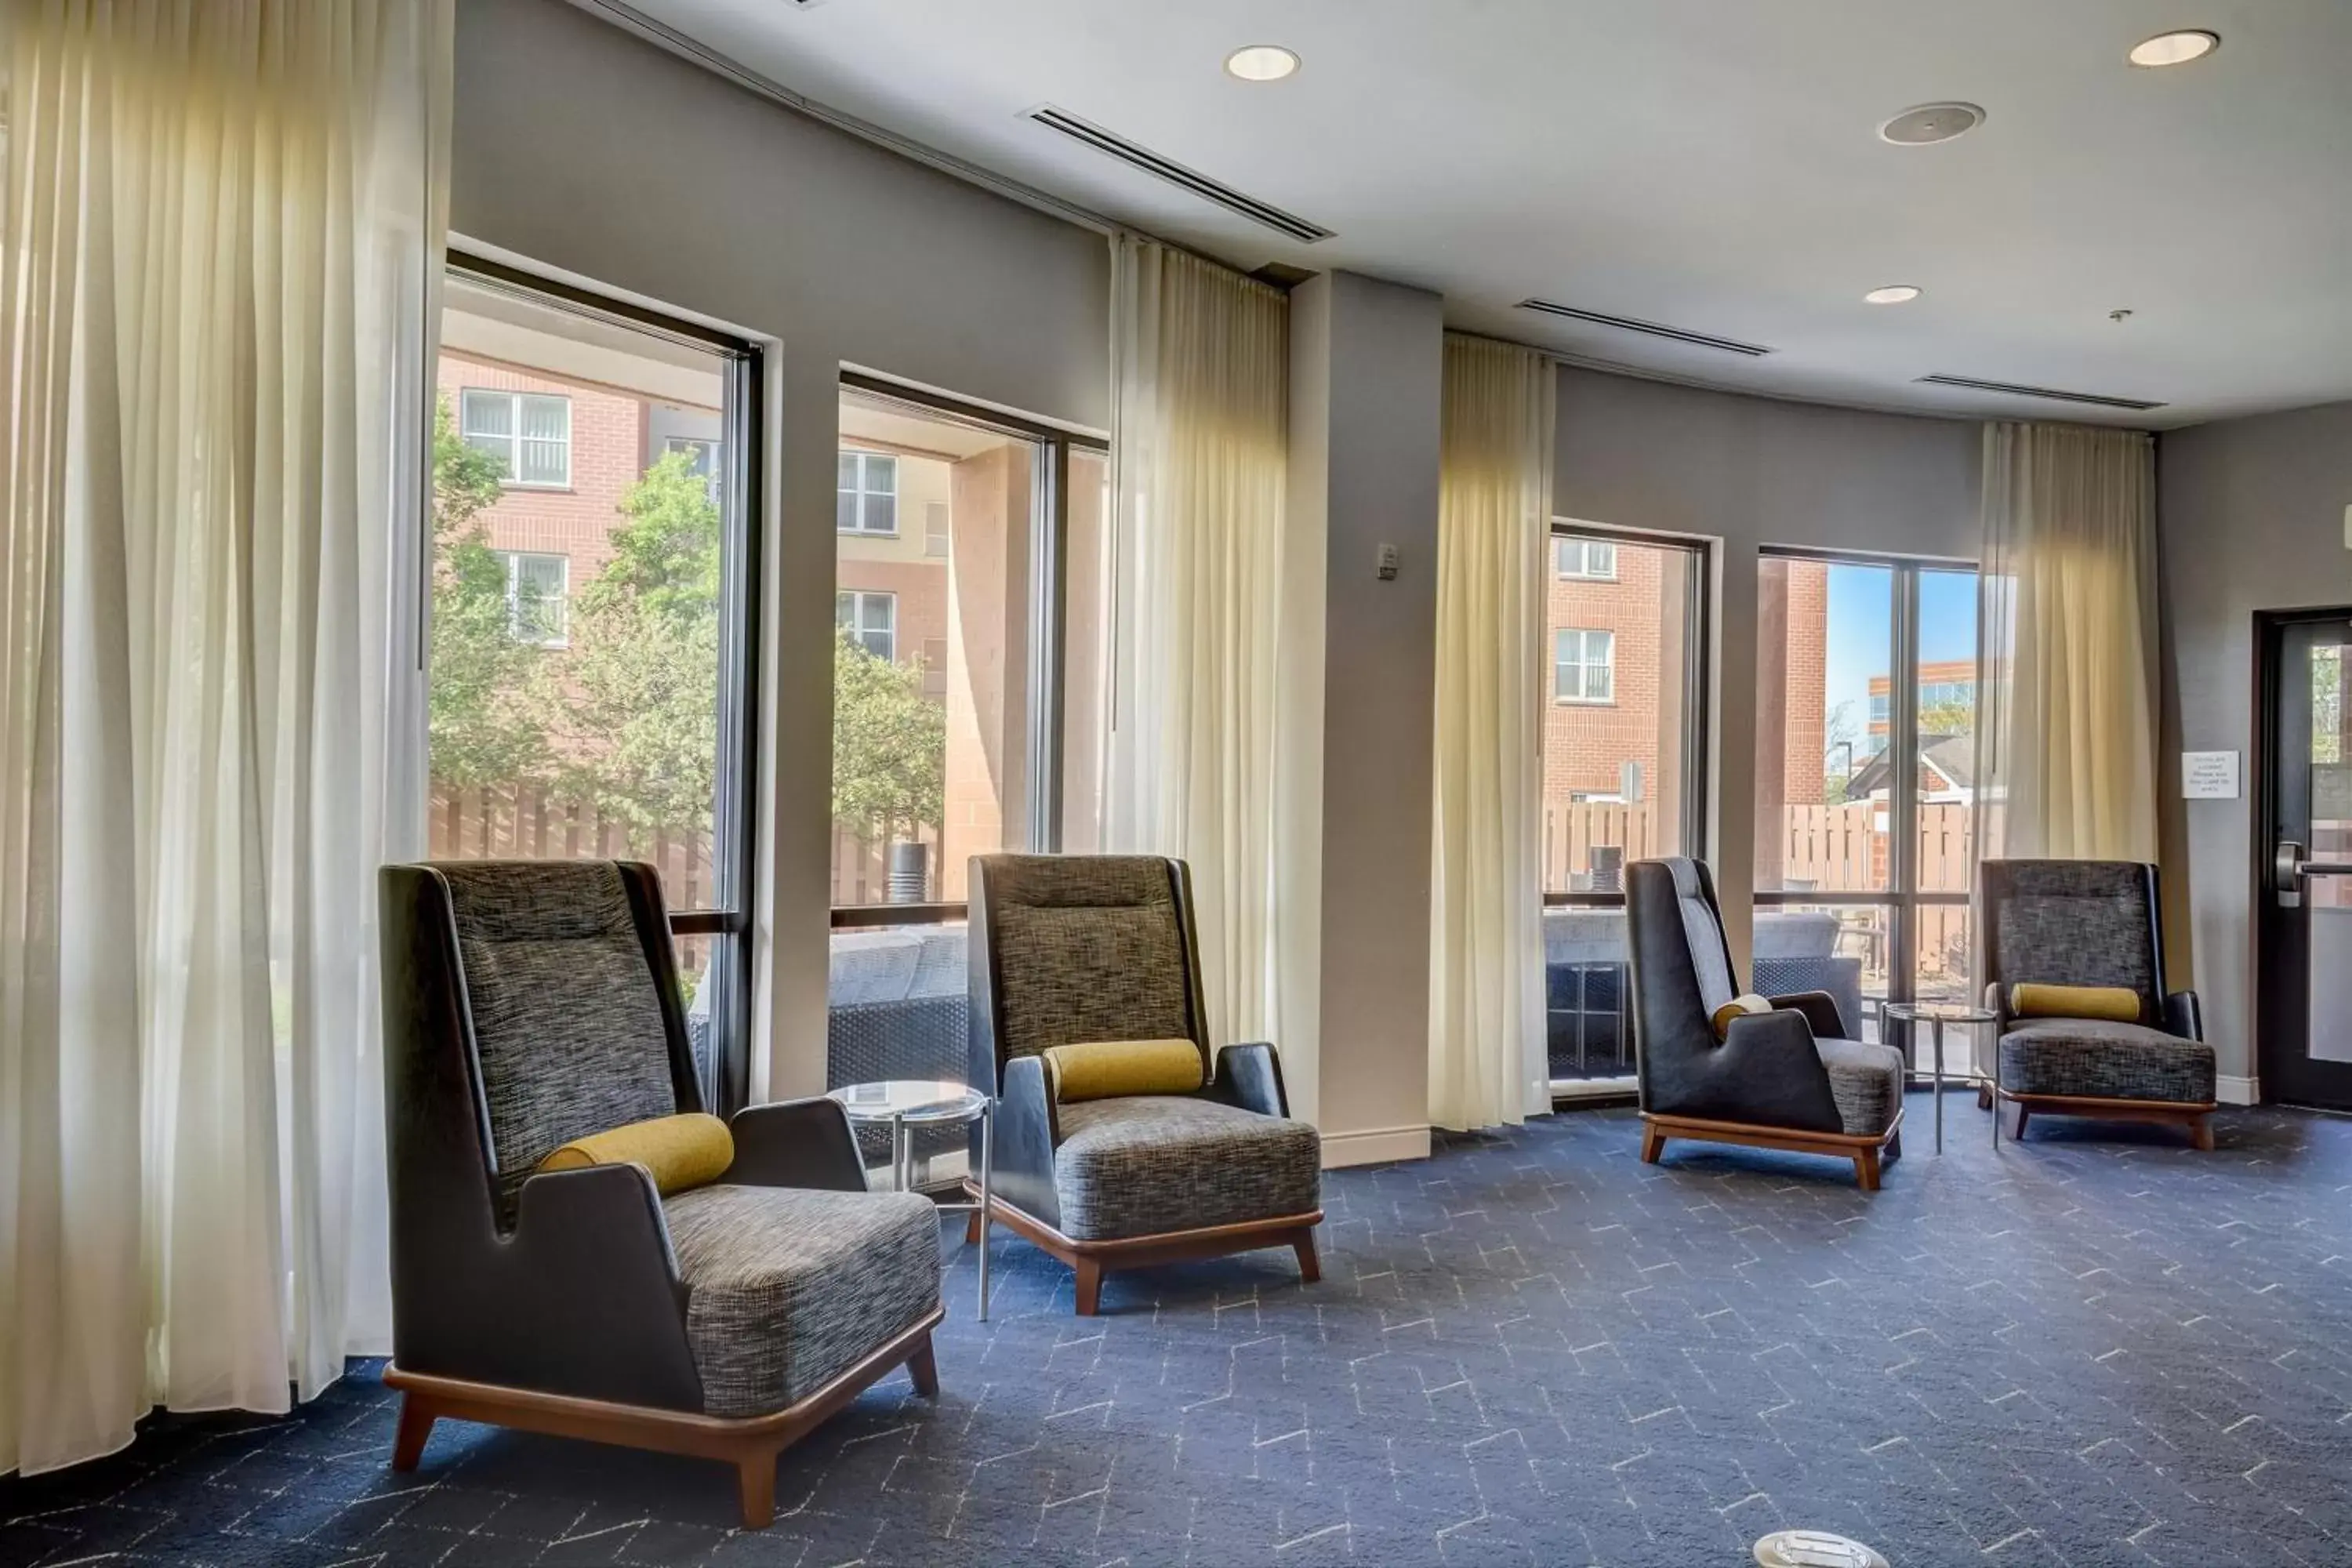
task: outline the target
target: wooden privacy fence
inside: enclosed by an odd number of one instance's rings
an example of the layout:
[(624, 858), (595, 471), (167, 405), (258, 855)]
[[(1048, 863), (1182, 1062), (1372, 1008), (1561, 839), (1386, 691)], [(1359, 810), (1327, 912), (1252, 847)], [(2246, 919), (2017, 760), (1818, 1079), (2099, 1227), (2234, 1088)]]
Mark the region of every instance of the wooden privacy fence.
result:
[(655, 865), (662, 879), (665, 901), (673, 911), (711, 908), (717, 898), (709, 834), (640, 834), (628, 824), (601, 816), (592, 807), (554, 800), (537, 786), (507, 784), (457, 790), (436, 783), (429, 796), (428, 850), (435, 858), (607, 858), (642, 860)]
[(1622, 849), (1619, 864), (1654, 857), (1662, 852), (1656, 836), (1654, 808), (1649, 803), (1579, 802), (1545, 806), (1543, 819), (1543, 888), (1549, 891), (1614, 890), (1619, 884), (1595, 889), (1592, 850), (1597, 847)]

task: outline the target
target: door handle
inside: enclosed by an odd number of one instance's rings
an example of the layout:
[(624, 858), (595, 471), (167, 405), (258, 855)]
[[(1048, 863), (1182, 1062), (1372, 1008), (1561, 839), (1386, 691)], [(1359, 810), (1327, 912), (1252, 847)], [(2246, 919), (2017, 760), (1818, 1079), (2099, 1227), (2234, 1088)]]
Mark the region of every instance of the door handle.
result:
[(2280, 907), (2291, 909), (2301, 907), (2304, 883), (2309, 877), (2333, 875), (2352, 876), (2352, 863), (2317, 861), (2307, 858), (2305, 846), (2295, 841), (2283, 840), (2276, 847), (2273, 863), (2274, 886)]

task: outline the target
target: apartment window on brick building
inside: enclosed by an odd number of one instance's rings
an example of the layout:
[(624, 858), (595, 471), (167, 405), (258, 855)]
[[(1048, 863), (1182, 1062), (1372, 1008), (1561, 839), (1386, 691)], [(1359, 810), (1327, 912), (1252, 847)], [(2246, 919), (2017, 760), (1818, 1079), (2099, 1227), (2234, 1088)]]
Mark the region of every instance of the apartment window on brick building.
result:
[(897, 511), (899, 460), (893, 455), (848, 449), (838, 454), (837, 531), (847, 533), (890, 536), (898, 533)]
[(504, 483), (516, 488), (565, 488), (571, 485), (572, 405), (568, 396), (465, 387), (460, 395), (460, 430), (466, 443), (497, 458)]
[(1614, 700), (1614, 634), (1609, 631), (1562, 627), (1555, 636), (1555, 700), (1561, 702), (1606, 703)]
[(497, 551), (506, 572), (506, 598), (509, 635), (516, 641), (549, 647), (562, 647), (567, 643), (570, 560), (563, 554), (535, 552)]
[(1559, 578), (1597, 581), (1615, 581), (1618, 575), (1616, 543), (1612, 542), (1578, 538), (1560, 538), (1554, 541), (1556, 574)]
[(1548, 1055), (1556, 1093), (1614, 1092), (1633, 1070), (1622, 875), (1628, 860), (1698, 852), (1697, 790), (1685, 782), (1703, 778), (1706, 551), (1703, 546), (1562, 522), (1554, 528), (1551, 579), (1547, 584), (1546, 651), (1553, 668), (1544, 711), (1541, 841)]
[(885, 592), (841, 591), (836, 594), (836, 627), (874, 657), (889, 662), (897, 658), (897, 595)]

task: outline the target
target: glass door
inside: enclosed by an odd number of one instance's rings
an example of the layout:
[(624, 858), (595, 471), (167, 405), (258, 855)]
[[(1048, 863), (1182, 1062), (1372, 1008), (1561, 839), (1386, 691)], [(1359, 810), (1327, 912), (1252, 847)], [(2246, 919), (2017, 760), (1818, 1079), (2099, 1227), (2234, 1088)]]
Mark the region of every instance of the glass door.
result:
[(2337, 616), (2272, 622), (2264, 628), (2267, 833), (2262, 838), (2267, 893), (2261, 919), (2258, 1031), (2265, 1100), (2352, 1110), (2352, 992), (2342, 977), (2352, 971), (2352, 718), (2345, 703), (2345, 675), (2352, 664), (2352, 620)]

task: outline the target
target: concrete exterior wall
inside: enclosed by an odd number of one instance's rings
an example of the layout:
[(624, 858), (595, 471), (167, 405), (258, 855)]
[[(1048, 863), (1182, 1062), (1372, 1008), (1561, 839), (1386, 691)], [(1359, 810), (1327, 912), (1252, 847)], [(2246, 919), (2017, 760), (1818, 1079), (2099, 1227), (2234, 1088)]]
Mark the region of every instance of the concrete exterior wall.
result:
[[(2174, 983), (2200, 990), (2221, 1074), (2245, 1081), (2257, 1076), (2254, 994), (2254, 884), (2260, 760), (2253, 756), (2256, 610), (2352, 606), (2352, 553), (2347, 553), (2344, 518), (2352, 499), (2352, 402), (2169, 431), (2159, 438), (2158, 487), (2163, 615), (2163, 708), (2158, 769), (2168, 960)], [(2246, 786), (2239, 800), (2183, 800), (2178, 758), (2183, 750), (2238, 751)]]

